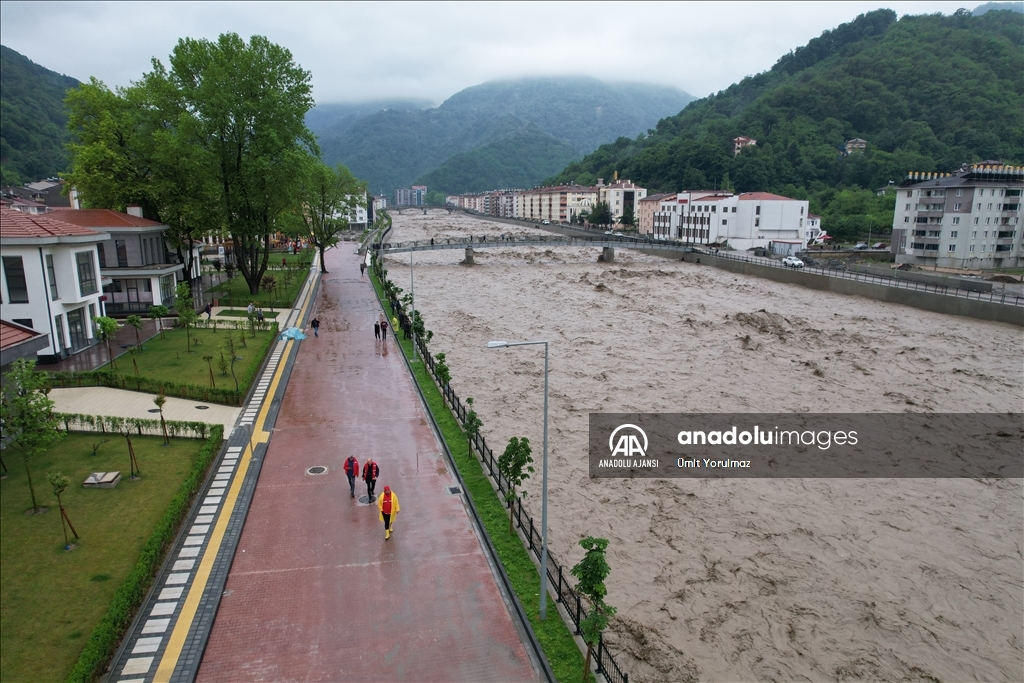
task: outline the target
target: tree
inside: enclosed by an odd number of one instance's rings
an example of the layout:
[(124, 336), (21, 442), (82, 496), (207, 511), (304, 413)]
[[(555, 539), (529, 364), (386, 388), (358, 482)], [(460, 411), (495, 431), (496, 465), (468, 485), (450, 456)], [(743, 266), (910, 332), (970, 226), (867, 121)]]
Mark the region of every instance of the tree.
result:
[(451, 377), (450, 370), (446, 363), (446, 355), (443, 353), (439, 353), (434, 357), (435, 361), (434, 374), (442, 388), (449, 385)]
[(575, 589), (589, 601), (591, 608), (587, 615), (580, 623), (580, 629), (587, 647), (583, 680), (586, 681), (589, 674), (591, 657), (593, 648), (598, 642), (611, 617), (617, 612), (616, 608), (606, 604), (604, 599), (608, 591), (604, 582), (610, 572), (610, 568), (605, 557), (605, 551), (609, 543), (608, 539), (589, 537), (580, 540), (579, 544), (586, 552), (584, 558), (571, 569), (571, 574), (578, 579)]
[(612, 220), (611, 212), (607, 202), (598, 201), (589, 213), (588, 219), (591, 224), (605, 226), (611, 224)]
[[(533, 462), (530, 445), (527, 438), (512, 437), (503, 453), (498, 457), (498, 467), (500, 474), (509, 482), (509, 488), (505, 498), (510, 511), (509, 534), (513, 533), (513, 506), (516, 496), (516, 489), (534, 472), (534, 468), (529, 464)], [(524, 498), (527, 492), (523, 492)]]
[(110, 339), (113, 338), (120, 326), (116, 320), (112, 318), (104, 316), (99, 316), (94, 321), (97, 329), (108, 350), (108, 360), (112, 368), (116, 370), (116, 364), (110, 345)]
[(8, 440), (9, 446), (21, 453), (27, 474), (33, 512), (40, 512), (35, 496), (30, 466), (31, 457), (50, 448), (64, 438), (64, 433), (59, 430), (53, 411), (53, 402), (47, 396), (50, 378), (49, 373), (34, 371), (35, 362), (25, 359), (17, 359), (12, 365), (0, 390), (0, 419), (4, 427), (4, 435)]
[(167, 100), (174, 109), (172, 119), (186, 141), (202, 153), (198, 166), (217, 188), (219, 221), (231, 235), (236, 264), (248, 284), (250, 294), (255, 295), (269, 263), (270, 238), (283, 214), (294, 207), (303, 170), (310, 154), (317, 153), (315, 138), (305, 125), (305, 114), (313, 105), (309, 73), (295, 64), (289, 51), (258, 35), (247, 43), (235, 33), (222, 34), (217, 41), (181, 39), (169, 57), (170, 70), (154, 60), (154, 71), (146, 76), (149, 87), (166, 90), (174, 96)]
[(187, 353), (191, 353), (191, 328), (197, 322), (199, 317), (194, 309), (194, 306), (190, 284), (187, 282), (181, 282), (176, 286), (175, 295), (175, 308), (178, 314), (179, 323), (184, 327), (186, 333), (187, 347)]
[(347, 167), (340, 164), (333, 168), (327, 166), (317, 159), (310, 157), (301, 183), (299, 215), (301, 219), (301, 235), (319, 251), (321, 273), (327, 273), (323, 252), (339, 243), (339, 231), (347, 228), (350, 218), (364, 201), (367, 187), (355, 178)]
[(159, 411), (162, 430), (164, 441), (164, 446), (169, 445), (169, 441), (163, 409), (164, 406), (167, 400), (162, 386), (158, 395), (153, 400), (154, 404), (158, 407)]
[(211, 383), (211, 387), (216, 388), (216, 385), (214, 375), (212, 368), (212, 361), (214, 357), (212, 354), (207, 354), (202, 357), (208, 364), (209, 376)]
[(141, 346), (140, 330), (142, 329), (143, 323), (141, 316), (137, 315), (128, 315), (125, 321), (134, 328), (137, 342), (136, 347), (141, 351), (143, 350)]
[(468, 444), (468, 452), (472, 456), (472, 441), (478, 435), (483, 424), (473, 408), (474, 399), (470, 396), (466, 401), (468, 408), (467, 415), (463, 425)]
[(70, 483), (70, 479), (58, 471), (48, 473), (48, 480), (52, 486), (53, 492), (58, 502), (65, 541), (65, 550), (70, 550), (71, 548), (67, 534), (67, 528), (70, 527), (75, 539), (79, 539), (79, 536), (73, 526), (62, 503), (61, 494), (66, 490)]
[(624, 209), (623, 213), (619, 221), (620, 224), (626, 226), (634, 226), (635, 222), (634, 211), (632, 206), (627, 205)]
[(130, 465), (130, 478), (134, 480), (137, 474), (141, 474), (134, 449), (133, 443), (131, 438), (133, 425), (131, 420), (127, 419), (120, 419), (116, 421), (116, 429), (126, 440), (129, 453)]
[(165, 337), (164, 328), (160, 321), (163, 318), (169, 315), (170, 311), (167, 306), (161, 305), (152, 305), (149, 310), (148, 315), (160, 329), (161, 337), (163, 340)]

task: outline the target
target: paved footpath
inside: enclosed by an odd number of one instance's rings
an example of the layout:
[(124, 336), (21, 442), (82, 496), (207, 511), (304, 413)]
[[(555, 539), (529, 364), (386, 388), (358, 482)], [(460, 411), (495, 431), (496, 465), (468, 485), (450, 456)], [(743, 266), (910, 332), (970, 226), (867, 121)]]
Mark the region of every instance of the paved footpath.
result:
[[(198, 672), (198, 681), (536, 681), (540, 676), (495, 579), (461, 496), (448, 491), (455, 484), (394, 340), (375, 342), (372, 327), (380, 310), (367, 277), (359, 276), (359, 257), (344, 248), (328, 251), (327, 268), (311, 312), (321, 320), (320, 337), (303, 340), (294, 362), (227, 581)], [(392, 537), (386, 542), (375, 504), (370, 504), (361, 481), (352, 499), (341, 464), (352, 453), (363, 463), (370, 454), (381, 466), (377, 494), (388, 484), (400, 498), (401, 510)], [(324, 466), (327, 473), (312, 475), (307, 469)]]

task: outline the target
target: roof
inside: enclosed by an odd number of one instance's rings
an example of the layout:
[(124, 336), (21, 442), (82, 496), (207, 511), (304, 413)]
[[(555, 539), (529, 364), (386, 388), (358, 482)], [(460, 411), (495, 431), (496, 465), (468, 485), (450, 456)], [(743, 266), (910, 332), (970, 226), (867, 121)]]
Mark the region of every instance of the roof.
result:
[(108, 209), (59, 209), (52, 212), (54, 216), (79, 226), (93, 228), (147, 228), (164, 227), (164, 225), (155, 221)]
[(788, 197), (766, 192), (751, 192), (738, 194), (738, 199), (742, 201), (772, 200), (775, 201), (799, 201)]
[(819, 219), (822, 217), (819, 215), (808, 212), (808, 218), (811, 219)]
[(656, 202), (664, 199), (669, 197), (673, 197), (678, 193), (659, 193), (652, 195), (648, 195), (638, 201), (641, 202)]
[(32, 330), (21, 325), (13, 324), (6, 321), (0, 320), (0, 348), (6, 348), (40, 335), (39, 333)]
[(0, 200), (6, 204), (24, 206), (36, 208), (44, 208), (47, 206), (42, 203), (16, 196), (4, 197)]
[(58, 219), (56, 215), (66, 212), (52, 212), (45, 214), (28, 214), (17, 210), (4, 207), (0, 209), (0, 236), (7, 238), (36, 238), (90, 236), (100, 236), (100, 233), (85, 227)]

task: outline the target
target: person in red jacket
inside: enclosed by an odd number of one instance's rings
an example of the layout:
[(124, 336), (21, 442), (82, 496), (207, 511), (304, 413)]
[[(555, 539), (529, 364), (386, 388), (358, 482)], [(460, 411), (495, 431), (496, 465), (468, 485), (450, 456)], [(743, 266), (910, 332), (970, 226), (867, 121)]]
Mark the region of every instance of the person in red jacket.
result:
[(360, 473), (358, 462), (355, 457), (350, 455), (345, 462), (343, 467), (349, 481), (351, 497), (354, 497), (355, 478)]
[(366, 482), (368, 494), (368, 501), (371, 502), (374, 500), (374, 490), (376, 481), (379, 475), (379, 466), (369, 457), (367, 461), (364, 465), (362, 473), (362, 479)]
[(393, 529), (393, 524), (400, 509), (399, 503), (397, 495), (392, 492), (389, 486), (385, 486), (383, 492), (377, 501), (380, 514), (380, 519), (384, 522), (385, 534), (385, 540), (388, 540)]

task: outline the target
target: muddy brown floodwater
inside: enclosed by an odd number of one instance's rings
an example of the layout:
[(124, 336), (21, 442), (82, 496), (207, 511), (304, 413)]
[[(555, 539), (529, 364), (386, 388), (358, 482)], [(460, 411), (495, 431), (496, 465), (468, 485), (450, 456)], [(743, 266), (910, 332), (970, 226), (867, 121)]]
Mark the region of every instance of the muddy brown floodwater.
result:
[[(539, 470), (527, 484), (526, 508), (539, 521), (543, 369), (542, 347), (487, 350), (487, 340), (550, 340), (549, 542), (552, 555), (569, 567), (583, 555), (576, 543), (585, 534), (609, 538), (608, 602), (618, 608), (605, 639), (634, 681), (1020, 681), (1024, 675), (1024, 499), (1021, 480), (873, 479), (596, 480), (588, 478), (587, 437), (589, 412), (1020, 412), (1024, 403), (1024, 336), (1019, 328), (783, 284), (616, 249), (616, 263), (598, 263), (594, 249), (555, 247), (476, 250), (474, 267), (461, 266), (462, 250), (418, 253), (415, 260), (416, 305), (434, 335), (431, 350), (447, 354), (456, 393), (474, 397), (489, 442), (498, 450), (512, 435), (529, 437)], [(434, 211), (428, 215), (395, 215), (393, 241), (539, 231)], [(387, 258), (392, 281), (409, 291), (408, 254)]]

